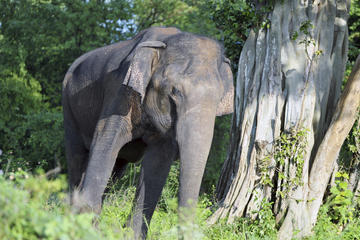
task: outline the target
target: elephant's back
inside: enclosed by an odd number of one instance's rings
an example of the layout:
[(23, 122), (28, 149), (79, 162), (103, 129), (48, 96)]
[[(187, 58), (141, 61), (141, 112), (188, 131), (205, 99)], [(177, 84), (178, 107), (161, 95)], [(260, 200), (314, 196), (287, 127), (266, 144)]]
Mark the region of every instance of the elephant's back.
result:
[(123, 41), (107, 46), (96, 49), (84, 54), (75, 60), (68, 70), (65, 76), (63, 83), (63, 88), (67, 88), (69, 94), (74, 94), (78, 91), (80, 91), (85, 88), (97, 81), (102, 80), (106, 74), (117, 69), (129, 53), (132, 47), (131, 41)]
[[(133, 39), (119, 42), (93, 50), (84, 54), (75, 60), (66, 73), (63, 83), (63, 87), (67, 92), (68, 95), (74, 95), (78, 92), (88, 88), (91, 85), (98, 81), (104, 80), (107, 74), (117, 71), (120, 68), (124, 67), (122, 64), (124, 61), (136, 47), (138, 43), (143, 41), (162, 40), (170, 36), (175, 35), (180, 32), (177, 28), (171, 28), (153, 27), (143, 31), (136, 35)], [(119, 79), (119, 83), (122, 83), (123, 79)], [(121, 69), (121, 71), (125, 71), (128, 69)], [(106, 83), (102, 84), (106, 86)]]

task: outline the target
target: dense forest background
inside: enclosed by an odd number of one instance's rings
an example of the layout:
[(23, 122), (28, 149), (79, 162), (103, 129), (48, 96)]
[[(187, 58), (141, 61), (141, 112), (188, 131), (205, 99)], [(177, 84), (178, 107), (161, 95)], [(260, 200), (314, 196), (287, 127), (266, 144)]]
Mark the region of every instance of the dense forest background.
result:
[[(245, 0), (99, 0), (0, 0), (0, 7), (0, 171), (1, 175), (14, 176), (20, 171), (32, 174), (40, 169), (47, 172), (60, 166), (61, 173), (66, 173), (63, 134), (61, 99), (61, 83), (68, 68), (75, 59), (86, 52), (99, 47), (130, 38), (143, 29), (153, 26), (175, 26), (181, 30), (212, 37), (223, 43), (227, 55), (231, 60), (234, 74), (236, 73), (240, 52), (251, 28), (263, 27), (262, 16), (264, 9), (257, 9)], [(232, 115), (220, 117), (216, 121), (214, 138), (202, 186), (203, 195), (211, 202), (214, 190), (220, 174), (221, 167), (227, 155)], [(349, 22), (349, 55), (348, 68), (344, 82), (346, 81), (356, 57), (360, 52), (360, 2), (352, 0)], [(340, 153), (339, 169), (358, 165), (353, 162), (360, 162), (360, 128), (357, 120)], [(166, 197), (176, 197), (177, 175), (177, 163), (174, 164), (168, 182), (168, 188), (159, 205), (164, 206), (169, 203)], [(122, 184), (134, 185), (138, 170), (136, 165), (129, 168)], [(264, 212), (264, 218), (271, 217)], [(239, 226), (235, 231), (241, 233)]]

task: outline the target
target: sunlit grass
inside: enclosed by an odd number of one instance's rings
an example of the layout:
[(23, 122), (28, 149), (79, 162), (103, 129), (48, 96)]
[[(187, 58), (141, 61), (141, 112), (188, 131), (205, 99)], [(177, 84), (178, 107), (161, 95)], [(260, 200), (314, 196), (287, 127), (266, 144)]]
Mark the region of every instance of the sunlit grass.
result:
[[(46, 179), (43, 174), (33, 176), (21, 171), (7, 176), (0, 176), (0, 239), (111, 239), (133, 239), (133, 231), (125, 226), (131, 212), (132, 204), (135, 193), (135, 187), (127, 182), (119, 182), (112, 184), (105, 197), (102, 212), (99, 217), (92, 214), (74, 214), (71, 208), (67, 203), (67, 186), (65, 176), (61, 176), (51, 180)], [(178, 220), (177, 191), (178, 185), (176, 180), (178, 175), (176, 165), (172, 170), (160, 201), (155, 211), (149, 228), (148, 239), (155, 240), (167, 240), (178, 239), (180, 232), (190, 239), (226, 239), (230, 240), (253, 239), (276, 239), (276, 227), (273, 220), (271, 210), (268, 206), (261, 209), (259, 213), (265, 221), (253, 220), (246, 218), (241, 218), (230, 224), (223, 220), (213, 225), (209, 225), (206, 220), (212, 213), (212, 205), (211, 196), (204, 194), (200, 196), (198, 206), (196, 210), (196, 219), (194, 223), (186, 223), (179, 225)], [(348, 223), (344, 228), (340, 228), (332, 222), (327, 213), (327, 209), (323, 207), (318, 223), (314, 229), (314, 235), (307, 239), (360, 239), (360, 223), (357, 219), (357, 214), (353, 221)]]

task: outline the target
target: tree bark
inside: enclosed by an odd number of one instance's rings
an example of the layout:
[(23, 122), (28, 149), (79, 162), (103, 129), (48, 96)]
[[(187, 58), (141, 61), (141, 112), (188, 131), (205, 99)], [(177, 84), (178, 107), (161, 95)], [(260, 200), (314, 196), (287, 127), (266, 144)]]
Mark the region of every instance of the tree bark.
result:
[(341, 147), (352, 127), (356, 119), (358, 111), (357, 111), (360, 104), (360, 55), (356, 62), (351, 75), (347, 83), (343, 93), (340, 99), (330, 125), (318, 150), (310, 172), (309, 185), (308, 202), (307, 206), (310, 214), (311, 224), (315, 224), (318, 212), (322, 201), (322, 197), (324, 193), (332, 171), (332, 168), (335, 163)]
[[(308, 235), (314, 222), (309, 220), (316, 218), (317, 213), (307, 211), (318, 207), (317, 201), (307, 201), (313, 198), (320, 199), (320, 203), (331, 174), (333, 165), (343, 141), (343, 135), (347, 135), (355, 118), (350, 112), (356, 112), (356, 105), (360, 104), (353, 99), (358, 98), (356, 87), (348, 87), (338, 104), (347, 57), (348, 40), (347, 23), (350, 0), (333, 0), (307, 1), (290, 0), (286, 1), (276, 1), (265, 22), (265, 27), (251, 31), (240, 56), (238, 72), (230, 151), (224, 164), (217, 188), (217, 197), (221, 206), (208, 221), (215, 222), (220, 218), (225, 218), (231, 223), (235, 218), (245, 216), (255, 218), (264, 199), (273, 202), (273, 208), (277, 221), (281, 226), (279, 233), (279, 239), (290, 239), (294, 232), (298, 232), (297, 237)], [(299, 132), (306, 132), (298, 143), (301, 148), (291, 145), (292, 155), (284, 158), (281, 164), (274, 154), (279, 151), (278, 138), (284, 134), (294, 140)], [(328, 170), (322, 173), (324, 164), (329, 165)], [(353, 100), (350, 107), (345, 99)], [(346, 113), (346, 118), (341, 116)], [(270, 179), (264, 182), (264, 178)], [(315, 188), (321, 185), (321, 189)], [(326, 151), (331, 149), (332, 153)]]

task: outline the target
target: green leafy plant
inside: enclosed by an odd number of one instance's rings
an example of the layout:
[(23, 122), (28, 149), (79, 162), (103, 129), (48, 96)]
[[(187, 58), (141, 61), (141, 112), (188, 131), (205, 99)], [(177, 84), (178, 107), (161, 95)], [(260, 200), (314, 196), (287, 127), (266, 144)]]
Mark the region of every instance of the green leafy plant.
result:
[(337, 172), (335, 175), (335, 185), (330, 190), (331, 193), (327, 200), (326, 204), (328, 205), (329, 209), (329, 215), (334, 222), (343, 227), (348, 222), (353, 220), (354, 210), (352, 206), (352, 201), (353, 195), (352, 191), (348, 189), (348, 184), (347, 180), (350, 178), (346, 172)]
[(0, 156), (0, 168), (3, 169), (7, 168), (11, 171), (13, 171), (20, 167), (27, 170), (33, 170), (40, 168), (47, 170), (60, 166), (65, 167), (64, 137), (63, 124), (63, 117), (61, 111), (41, 111), (41, 112), (24, 115), (23, 120), (18, 122), (18, 126), (14, 129), (6, 134), (9, 145), (4, 145), (4, 154)]
[(73, 215), (68, 207), (62, 203), (65, 196), (63, 192), (66, 186), (65, 181), (65, 177), (61, 177), (54, 180), (47, 180), (44, 176), (34, 177), (22, 171), (9, 175), (7, 181), (4, 176), (0, 176), (0, 239), (97, 239), (101, 238), (101, 234), (93, 227), (92, 222), (93, 214), (87, 214)]
[[(311, 30), (315, 27), (310, 20), (305, 20), (307, 21), (302, 22), (300, 26), (299, 31), (295, 31), (291, 37), (291, 40), (295, 41), (298, 40), (298, 44), (302, 45), (304, 46), (306, 55), (309, 60), (312, 61), (323, 54), (323, 50), (319, 49), (317, 49), (311, 54), (309, 50), (310, 45), (311, 46), (316, 47), (316, 42), (314, 38), (312, 36)], [(298, 39), (301, 35), (302, 39)]]
[(260, 203), (260, 209), (257, 213), (257, 218), (251, 223), (250, 228), (251, 232), (253, 232), (256, 237), (263, 238), (269, 238), (276, 239), (276, 234), (277, 232), (276, 227), (276, 223), (274, 215), (272, 211), (272, 207), (273, 203), (268, 201), (267, 199), (263, 199)]
[(22, 66), (20, 75), (9, 71), (4, 71), (0, 72), (0, 113), (1, 111), (0, 120), (0, 148), (4, 150), (9, 149), (12, 145), (12, 144), (19, 139), (10, 137), (12, 133), (24, 120), (24, 115), (32, 113), (39, 112), (42, 107), (42, 96), (40, 92), (41, 90), (40, 84), (33, 78), (29, 76)]
[[(274, 148), (273, 152), (264, 157), (260, 162), (259, 166), (258, 166), (260, 174), (260, 183), (264, 185), (273, 186), (273, 180), (270, 176), (270, 168), (277, 166), (276, 169), (277, 177), (277, 181), (281, 181), (281, 189), (277, 189), (277, 193), (283, 198), (287, 195), (291, 188), (295, 188), (303, 184), (302, 179), (303, 168), (304, 162), (304, 156), (306, 152), (305, 148), (307, 144), (307, 138), (308, 130), (304, 129), (298, 131), (292, 130), (288, 132), (283, 132), (275, 141)], [(287, 163), (296, 165), (295, 176), (291, 177), (289, 176), (282, 170)]]
[(353, 193), (348, 188), (348, 183), (349, 177), (347, 173), (343, 171), (335, 173), (335, 185), (330, 189), (330, 193), (325, 203), (321, 206), (316, 225), (313, 229), (314, 235), (307, 239), (332, 239), (336, 240), (349, 239), (360, 239), (360, 222), (357, 216), (359, 213), (359, 208), (354, 207)]
[(216, 185), (221, 173), (221, 169), (224, 162), (227, 157), (228, 149), (230, 142), (230, 135), (231, 123), (232, 115), (224, 115), (226, 116), (217, 117), (215, 121), (215, 125), (213, 139), (209, 155), (201, 185), (201, 191), (209, 194), (215, 185)]

